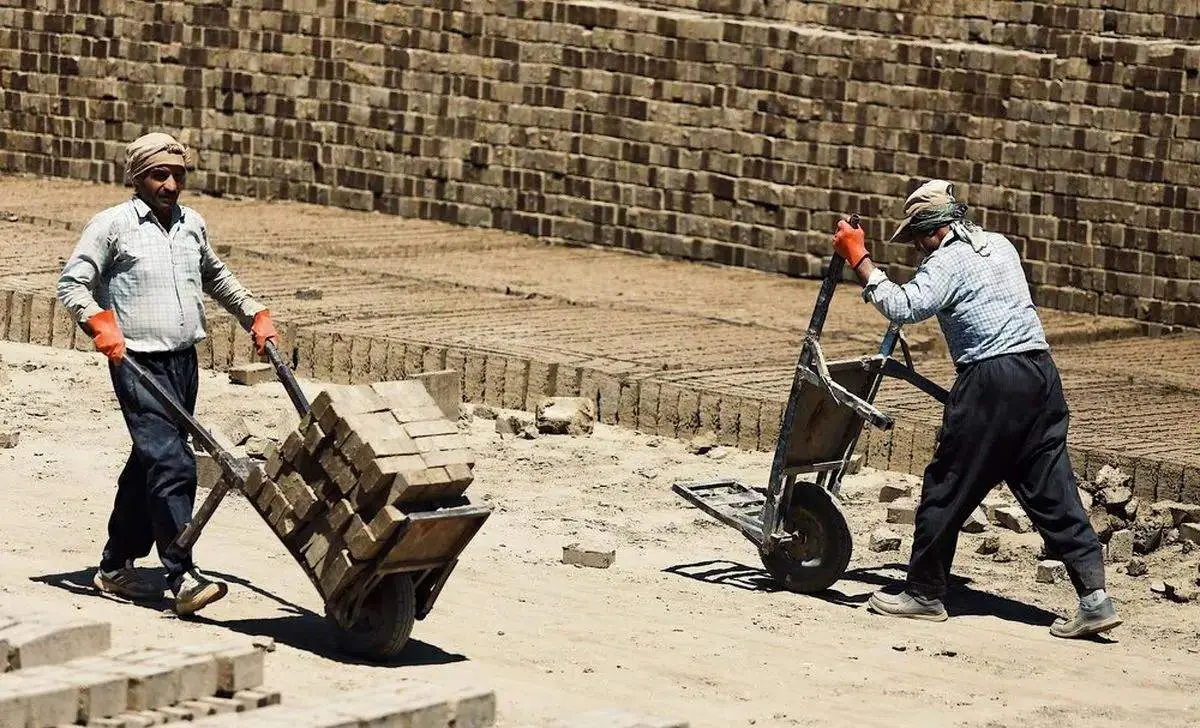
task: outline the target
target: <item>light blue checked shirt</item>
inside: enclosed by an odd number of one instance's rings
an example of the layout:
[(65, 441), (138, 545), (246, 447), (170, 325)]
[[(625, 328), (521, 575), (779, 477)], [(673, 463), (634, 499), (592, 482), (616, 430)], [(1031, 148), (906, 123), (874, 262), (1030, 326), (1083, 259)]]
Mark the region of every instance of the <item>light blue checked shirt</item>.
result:
[(950, 232), (937, 250), (927, 256), (908, 283), (896, 285), (878, 268), (871, 273), (862, 296), (893, 323), (914, 323), (936, 315), (954, 362), (961, 365), (1004, 354), (1049, 349), (1041, 323), (1032, 300), (1017, 250), (1006, 237), (961, 223), (952, 223)]
[(147, 204), (135, 195), (131, 200), (106, 209), (92, 218), (60, 277), (57, 288), (59, 300), (82, 322), (108, 308), (114, 310), (130, 351), (143, 353), (173, 351), (192, 346), (206, 337), (203, 293), (208, 293), (246, 327), (262, 308), (216, 255), (208, 241), (204, 219), (189, 207), (176, 205), (169, 228), (164, 228)]

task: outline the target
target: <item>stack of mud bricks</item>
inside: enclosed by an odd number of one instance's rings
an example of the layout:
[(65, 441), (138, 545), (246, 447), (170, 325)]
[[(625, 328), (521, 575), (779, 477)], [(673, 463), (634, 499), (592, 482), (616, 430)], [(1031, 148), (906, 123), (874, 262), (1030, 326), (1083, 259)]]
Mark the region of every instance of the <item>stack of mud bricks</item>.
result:
[(253, 467), (244, 492), (300, 564), (327, 602), (339, 597), (357, 579), (386, 568), (400, 557), (400, 545), (393, 543), (409, 512), (459, 503), (472, 480), (473, 456), (456, 428), (419, 380), (402, 380), (350, 386), (335, 386), (321, 392), (313, 401), (309, 412), (262, 467)]
[(0, 697), (0, 725), (4, 728), (47, 728), (73, 724), (113, 728), (138, 728), (231, 712), (240, 712), (279, 703), (279, 693), (263, 689), (263, 652), (249, 640), (230, 639), (206, 644), (161, 646), (149, 648), (112, 648), (109, 624), (67, 615), (4, 607), (0, 609)]
[(148, 14), (139, 4), (77, 7), (62, 1), (0, 10), (0, 81), (12, 123), (0, 132), (0, 169), (119, 182), (122, 145), (146, 127), (175, 131), (200, 154), (191, 187), (213, 192), (304, 200), (805, 275), (817, 274), (838, 215), (862, 213), (874, 257), (903, 278), (914, 263), (906, 246), (883, 243), (914, 180), (938, 175), (956, 181), (980, 223), (1015, 240), (1040, 306), (1137, 318), (1161, 326), (1200, 327), (1200, 196), (1193, 191), (1200, 171), (1200, 50), (1192, 43), (1200, 24), (1195, 1), (1119, 0), (1097, 8), (1091, 0), (954, 2), (901, 8), (894, 0), (788, 3), (670, 0), (650, 6), (581, 0), (402, 2), (246, 2), (234, 7), (167, 1)]

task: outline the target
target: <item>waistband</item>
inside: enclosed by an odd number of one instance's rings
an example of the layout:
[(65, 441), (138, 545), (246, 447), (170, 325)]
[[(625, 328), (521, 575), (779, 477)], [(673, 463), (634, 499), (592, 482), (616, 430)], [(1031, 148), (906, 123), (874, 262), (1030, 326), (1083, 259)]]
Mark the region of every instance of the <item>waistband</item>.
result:
[(960, 374), (970, 370), (976, 366), (995, 362), (1010, 357), (1019, 357), (1031, 360), (1037, 360), (1045, 357), (1049, 357), (1050, 353), (1048, 349), (1042, 348), (1031, 349), (1004, 353), (960, 364), (955, 364), (956, 372)]

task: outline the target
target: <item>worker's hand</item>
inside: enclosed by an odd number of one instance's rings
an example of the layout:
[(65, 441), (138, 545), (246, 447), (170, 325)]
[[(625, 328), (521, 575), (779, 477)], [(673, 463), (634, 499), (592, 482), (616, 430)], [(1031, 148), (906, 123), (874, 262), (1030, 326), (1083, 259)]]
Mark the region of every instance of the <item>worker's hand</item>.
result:
[(260, 355), (265, 354), (266, 341), (278, 342), (278, 333), (273, 324), (269, 310), (263, 309), (256, 314), (250, 329), (255, 348)]
[(120, 364), (124, 358), (126, 349), (125, 339), (116, 318), (114, 310), (105, 310), (88, 319), (86, 323), (92, 333), (93, 341), (97, 350), (104, 354), (113, 363)]
[(853, 268), (857, 268), (864, 259), (869, 257), (865, 245), (865, 234), (862, 228), (851, 227), (847, 221), (843, 220), (838, 222), (837, 231), (833, 237), (834, 249)]

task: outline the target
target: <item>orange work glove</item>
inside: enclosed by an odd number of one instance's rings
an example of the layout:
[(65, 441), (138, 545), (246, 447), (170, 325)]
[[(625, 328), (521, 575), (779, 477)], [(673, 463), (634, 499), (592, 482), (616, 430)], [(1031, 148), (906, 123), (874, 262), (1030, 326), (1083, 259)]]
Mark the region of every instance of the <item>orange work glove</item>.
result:
[(278, 333), (273, 324), (269, 310), (263, 309), (256, 314), (250, 329), (255, 348), (260, 355), (265, 354), (266, 341), (278, 341)]
[(864, 259), (869, 257), (865, 245), (865, 234), (862, 228), (853, 228), (846, 220), (838, 221), (837, 230), (833, 238), (834, 249), (853, 268), (857, 268)]
[(125, 339), (116, 318), (114, 310), (105, 310), (88, 319), (86, 323), (92, 333), (92, 337), (97, 350), (104, 354), (111, 362), (119, 364), (124, 359), (126, 348)]

